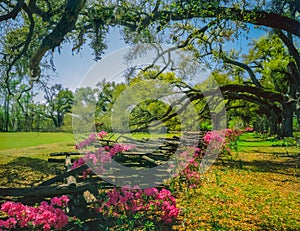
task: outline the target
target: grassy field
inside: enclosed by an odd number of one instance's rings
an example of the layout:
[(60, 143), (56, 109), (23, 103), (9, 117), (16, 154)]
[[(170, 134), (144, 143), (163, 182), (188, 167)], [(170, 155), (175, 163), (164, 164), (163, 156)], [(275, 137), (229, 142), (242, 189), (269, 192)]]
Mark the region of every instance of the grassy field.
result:
[(43, 133), (41, 132), (20, 132), (18, 133), (0, 133), (0, 150), (7, 149), (16, 148), (20, 148), (36, 146), (40, 145), (56, 143), (65, 142), (72, 142), (73, 140), (73, 134), (71, 133), (48, 132)]
[[(216, 162), (214, 166), (202, 176), (202, 184), (194, 190), (176, 192), (175, 196), (182, 211), (177, 224), (173, 229), (180, 230), (300, 230), (300, 150), (297, 146), (287, 147), (283, 146), (281, 141), (264, 140), (251, 133), (246, 133), (241, 136), (238, 142), (237, 150), (231, 157), (224, 157)], [(0, 178), (0, 186), (5, 187), (21, 187), (34, 185), (54, 175), (58, 168), (56, 164), (46, 162), (50, 152), (73, 151), (75, 146), (70, 134), (53, 134), (49, 133), (43, 134), (32, 134), (31, 139), (29, 134), (25, 133), (14, 136), (22, 140), (18, 149), (12, 140), (10, 145), (1, 143)], [(35, 136), (41, 137), (40, 141), (32, 141)], [(26, 147), (25, 139), (34, 146)], [(7, 139), (15, 134), (5, 134)], [(4, 134), (0, 134), (1, 142)], [(49, 135), (49, 140), (45, 136)]]
[(178, 226), (180, 230), (300, 230), (300, 150), (296, 147), (282, 147), (278, 146), (283, 141), (266, 141), (256, 137), (252, 134), (245, 134), (240, 137), (238, 144), (238, 152), (231, 157), (220, 160), (204, 175), (202, 185), (191, 193), (178, 193), (179, 203), (182, 208), (182, 224)]
[(54, 176), (62, 167), (57, 164), (51, 164), (47, 161), (49, 154), (53, 152), (74, 151), (75, 142), (71, 133), (27, 133), (0, 133), (0, 185), (7, 187), (18, 187), (31, 186)]

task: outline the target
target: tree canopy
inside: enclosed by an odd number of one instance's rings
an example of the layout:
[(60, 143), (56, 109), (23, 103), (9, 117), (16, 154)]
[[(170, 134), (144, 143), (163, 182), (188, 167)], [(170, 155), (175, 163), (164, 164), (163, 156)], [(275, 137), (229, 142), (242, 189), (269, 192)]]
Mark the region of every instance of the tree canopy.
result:
[[(194, 0), (190, 1), (180, 0), (122, 1), (50, 0), (17, 0), (13, 1), (1, 1), (0, 6), (1, 40), (0, 51), (0, 69), (2, 77), (0, 84), (5, 89), (3, 94), (13, 96), (21, 106), (20, 99), (31, 90), (33, 85), (43, 81), (47, 75), (47, 70), (51, 69), (55, 70), (53, 63), (53, 52), (60, 49), (64, 43), (73, 43), (73, 52), (79, 51), (85, 43), (89, 43), (94, 52), (95, 60), (99, 60), (107, 46), (105, 39), (110, 27), (118, 27), (127, 43), (148, 43), (159, 42), (168, 43), (176, 49), (184, 49), (190, 51), (194, 58), (198, 60), (227, 79), (220, 87), (228, 103), (228, 107), (233, 106), (234, 102), (241, 100), (258, 105), (260, 109), (264, 108), (266, 114), (272, 114), (277, 125), (273, 129), (278, 135), (287, 136), (292, 136), (292, 122), (294, 114), (298, 115), (298, 122), (300, 117), (299, 101), (300, 93), (300, 56), (299, 52), (300, 22), (300, 4), (298, 0), (244, 0), (239, 2), (228, 0)], [(255, 41), (251, 46), (247, 54), (236, 50), (229, 50), (226, 44), (234, 41), (241, 36), (245, 36), (254, 28), (262, 28), (268, 33), (267, 37)], [(197, 90), (190, 86), (186, 92), (194, 101), (202, 97)], [(15, 93), (14, 88), (17, 81), (20, 90)], [(107, 107), (107, 100), (102, 102), (102, 108)]]
[[(106, 46), (104, 39), (109, 26), (123, 26), (125, 32), (131, 32), (131, 39), (133, 34), (146, 37), (153, 32), (158, 33), (168, 27), (179, 31), (180, 27), (188, 33), (189, 27), (185, 28), (180, 24), (185, 21), (191, 21), (199, 18), (202, 22), (211, 21), (205, 29), (220, 27), (224, 21), (232, 22), (241, 27), (243, 22), (267, 27), (283, 31), (295, 36), (300, 36), (300, 28), (299, 15), (300, 7), (299, 1), (295, 0), (280, 1), (276, 0), (262, 1), (242, 1), (238, 3), (234, 1), (223, 1), (219, 0), (209, 1), (204, 0), (182, 1), (98, 1), (72, 0), (63, 1), (45, 0), (33, 0), (27, 1), (20, 0), (16, 1), (1, 1), (0, 18), (2, 34), (1, 54), (5, 64), (9, 64), (6, 70), (6, 75), (15, 72), (20, 63), (22, 71), (29, 71), (29, 75), (34, 78), (39, 77), (41, 62), (48, 52), (52, 51), (66, 41), (73, 41), (73, 50), (79, 49), (86, 41), (88, 37), (92, 38), (91, 45), (94, 49), (96, 58), (99, 58)], [(202, 32), (200, 28), (192, 28), (192, 36)], [(194, 21), (199, 24), (198, 20)]]

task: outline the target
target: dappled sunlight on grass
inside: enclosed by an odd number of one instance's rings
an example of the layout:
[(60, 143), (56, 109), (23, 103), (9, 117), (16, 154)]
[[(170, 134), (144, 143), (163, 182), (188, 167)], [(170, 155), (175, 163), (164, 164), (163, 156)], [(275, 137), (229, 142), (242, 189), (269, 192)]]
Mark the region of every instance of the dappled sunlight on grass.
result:
[(61, 165), (49, 163), (45, 160), (37, 159), (36, 158), (18, 157), (13, 161), (9, 163), (4, 165), (0, 165), (0, 183), (1, 187), (5, 186), (6, 187), (30, 187), (42, 182), (56, 175), (58, 172), (63, 170), (63, 166)]
[[(195, 190), (193, 194), (189, 194), (183, 193), (178, 196), (180, 208), (183, 208), (183, 216), (187, 227), (199, 227), (199, 230), (230, 229), (241, 230), (262, 229), (266, 230), (283, 229), (295, 229), (300, 226), (300, 219), (298, 215), (300, 212), (299, 203), (300, 205), (300, 180), (294, 177), (283, 177), (276, 175), (237, 169), (227, 167), (225, 168), (215, 167), (206, 174), (202, 186)], [(187, 230), (193, 230), (188, 228)]]
[[(193, 189), (184, 189), (174, 192), (179, 206), (182, 212), (177, 221), (173, 226), (172, 230), (298, 230), (300, 226), (300, 150), (296, 147), (284, 147), (277, 145), (282, 141), (276, 141), (275, 147), (273, 141), (266, 141), (249, 134), (242, 135), (236, 151), (230, 156), (222, 156), (209, 171), (202, 175), (202, 183)], [(39, 145), (25, 148), (13, 148), (0, 150), (0, 181), (1, 187), (29, 187), (38, 184), (63, 170), (63, 164), (48, 163), (47, 160), (50, 153), (55, 152), (74, 151), (74, 144), (70, 142), (61, 142), (57, 143)]]
[[(300, 152), (299, 148), (293, 147), (289, 147), (289, 156), (281, 152), (282, 147), (271, 147), (270, 142), (266, 142), (261, 148), (258, 141), (256, 145), (253, 136), (246, 135), (251, 138), (250, 142), (243, 141), (246, 152), (239, 152), (230, 157), (222, 158), (222, 161), (218, 161), (208, 172), (203, 175), (203, 184), (189, 193), (183, 192), (178, 194), (179, 204), (183, 211), (181, 219), (183, 223), (177, 228), (181, 230), (298, 230), (300, 226), (300, 167)], [(255, 144), (255, 150), (251, 149)], [(248, 146), (247, 143), (253, 144)]]
[(74, 144), (71, 142), (64, 142), (60, 143), (45, 144), (36, 146), (20, 148), (13, 148), (2, 150), (0, 150), (0, 183), (1, 187), (27, 187), (35, 185), (54, 176), (59, 172), (63, 171), (63, 164), (48, 163), (48, 158), (50, 157), (50, 153), (57, 152), (74, 151)]

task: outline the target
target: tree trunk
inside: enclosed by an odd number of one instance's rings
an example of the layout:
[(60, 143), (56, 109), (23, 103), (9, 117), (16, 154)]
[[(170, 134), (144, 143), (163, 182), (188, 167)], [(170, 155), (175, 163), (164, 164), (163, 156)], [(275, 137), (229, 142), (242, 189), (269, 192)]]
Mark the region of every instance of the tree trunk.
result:
[(10, 117), (9, 112), (9, 95), (7, 94), (5, 98), (5, 131), (8, 132), (9, 130), (9, 115)]
[(51, 118), (54, 124), (55, 128), (59, 127), (58, 126), (58, 122), (57, 119), (55, 115), (51, 114)]
[(282, 120), (280, 132), (279, 137), (283, 138), (286, 137), (293, 137), (293, 116), (294, 108), (292, 104), (290, 104), (284, 109), (283, 114), (283, 120)]
[(278, 131), (278, 116), (273, 112), (275, 111), (271, 111), (270, 122), (270, 135), (277, 135)]
[(300, 131), (300, 107), (298, 108), (296, 108), (296, 112), (297, 120), (298, 128)]

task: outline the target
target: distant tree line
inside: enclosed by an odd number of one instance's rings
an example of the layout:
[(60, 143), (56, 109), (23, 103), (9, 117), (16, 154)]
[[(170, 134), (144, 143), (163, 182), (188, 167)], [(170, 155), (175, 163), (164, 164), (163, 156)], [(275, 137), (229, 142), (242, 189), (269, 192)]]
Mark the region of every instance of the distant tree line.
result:
[[(4, 87), (0, 93), (0, 131), (8, 132), (29, 131), (50, 131), (59, 130), (64, 123), (65, 116), (71, 112), (73, 101), (73, 92), (67, 89), (62, 87), (62, 85), (57, 84), (49, 88), (44, 88), (44, 95), (42, 100), (37, 98), (35, 93), (30, 91), (26, 92), (26, 94), (22, 94), (22, 98), (18, 99), (8, 94)], [(37, 102), (38, 99), (42, 102)]]

